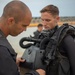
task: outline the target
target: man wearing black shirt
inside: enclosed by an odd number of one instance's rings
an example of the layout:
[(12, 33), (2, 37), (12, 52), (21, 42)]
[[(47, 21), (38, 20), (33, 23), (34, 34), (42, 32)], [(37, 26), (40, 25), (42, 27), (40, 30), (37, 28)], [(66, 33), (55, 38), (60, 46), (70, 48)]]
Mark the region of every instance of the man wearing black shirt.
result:
[[(49, 38), (53, 36), (53, 35), (58, 29), (58, 23), (60, 19), (59, 14), (59, 10), (57, 6), (53, 5), (47, 5), (47, 6), (43, 8), (40, 12), (41, 14), (41, 18), (43, 26), (45, 30), (49, 30), (50, 32), (50, 36), (49, 34), (50, 37)], [(70, 72), (72, 73), (68, 74), (69, 72), (67, 74), (67, 72), (63, 74), (64, 75), (75, 75), (75, 43), (73, 37), (70, 35), (66, 35), (63, 39), (61, 43), (60, 48), (58, 48), (61, 54), (65, 56), (69, 59), (70, 67)], [(60, 74), (56, 74), (60, 72), (59, 71), (60, 70), (56, 69), (57, 71), (57, 73), (54, 72), (56, 71), (51, 70), (54, 68), (50, 66), (50, 63), (49, 66), (48, 65), (46, 71), (47, 75), (62, 75), (61, 72)], [(42, 39), (44, 38), (39, 37)], [(53, 65), (55, 65), (54, 63)], [(59, 66), (58, 67), (59, 69)]]
[(38, 24), (37, 29), (34, 33), (34, 38), (36, 38), (36, 40), (43, 29), (43, 25), (42, 24)]
[[(17, 55), (11, 45), (9, 43), (7, 39), (5, 38), (9, 35), (14, 36), (16, 36), (22, 32), (26, 30), (27, 26), (29, 26), (30, 22), (31, 22), (32, 16), (31, 12), (27, 5), (20, 1), (12, 1), (8, 3), (4, 8), (2, 16), (0, 18), (0, 75), (20, 75), (18, 67), (19, 66), (15, 63), (18, 62), (16, 63), (23, 62), (25, 61), (20, 59), (16, 60), (16, 57)], [(27, 75), (40, 75), (38, 74), (42, 75), (45, 75), (45, 71), (41, 70), (43, 69), (39, 69), (35, 71), (32, 71), (26, 74)]]

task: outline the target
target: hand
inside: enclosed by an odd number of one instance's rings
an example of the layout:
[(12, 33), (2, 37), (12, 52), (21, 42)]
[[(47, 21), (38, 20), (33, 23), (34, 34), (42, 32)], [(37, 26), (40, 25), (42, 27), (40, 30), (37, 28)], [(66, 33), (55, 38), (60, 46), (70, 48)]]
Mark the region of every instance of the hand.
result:
[(46, 72), (42, 69), (38, 69), (36, 70), (39, 74), (40, 75), (46, 75)]
[(17, 57), (16, 59), (16, 63), (18, 67), (18, 71), (20, 72), (20, 67), (19, 66), (20, 62), (24, 62), (26, 60), (22, 59), (20, 58), (22, 57)]
[(19, 67), (20, 62), (25, 62), (25, 60), (23, 59), (20, 58), (22, 57), (17, 57), (16, 59), (16, 63)]

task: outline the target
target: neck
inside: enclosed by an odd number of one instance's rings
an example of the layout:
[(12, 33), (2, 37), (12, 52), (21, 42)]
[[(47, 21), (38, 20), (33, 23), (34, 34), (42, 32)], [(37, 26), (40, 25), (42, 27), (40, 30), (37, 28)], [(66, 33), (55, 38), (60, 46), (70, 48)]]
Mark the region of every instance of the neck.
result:
[(7, 24), (4, 23), (6, 23), (4, 19), (3, 21), (3, 18), (0, 18), (0, 29), (4, 34), (6, 38), (8, 35), (8, 28)]

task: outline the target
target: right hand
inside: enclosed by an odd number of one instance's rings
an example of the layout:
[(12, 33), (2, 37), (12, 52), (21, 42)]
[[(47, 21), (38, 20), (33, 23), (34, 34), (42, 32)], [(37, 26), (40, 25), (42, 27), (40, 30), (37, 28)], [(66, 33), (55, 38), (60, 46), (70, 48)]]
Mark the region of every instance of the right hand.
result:
[(36, 71), (40, 74), (38, 75), (46, 75), (46, 74), (45, 70), (41, 69), (37, 69)]
[(20, 62), (25, 62), (25, 60), (23, 59), (20, 58), (22, 57), (17, 57), (16, 59), (16, 63), (18, 66), (19, 67)]

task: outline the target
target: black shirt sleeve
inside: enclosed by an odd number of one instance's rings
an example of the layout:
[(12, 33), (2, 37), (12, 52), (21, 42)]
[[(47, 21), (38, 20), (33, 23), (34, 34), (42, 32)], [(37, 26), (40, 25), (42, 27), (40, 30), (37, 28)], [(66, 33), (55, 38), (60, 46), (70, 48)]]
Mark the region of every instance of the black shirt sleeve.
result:
[(13, 58), (7, 48), (3, 46), (0, 46), (0, 75), (19, 75), (18, 67), (17, 66)]
[(69, 35), (68, 35), (64, 38), (63, 43), (64, 48), (65, 47), (66, 52), (67, 52), (70, 63), (72, 72), (72, 73), (70, 74), (75, 75), (75, 43), (73, 37)]

